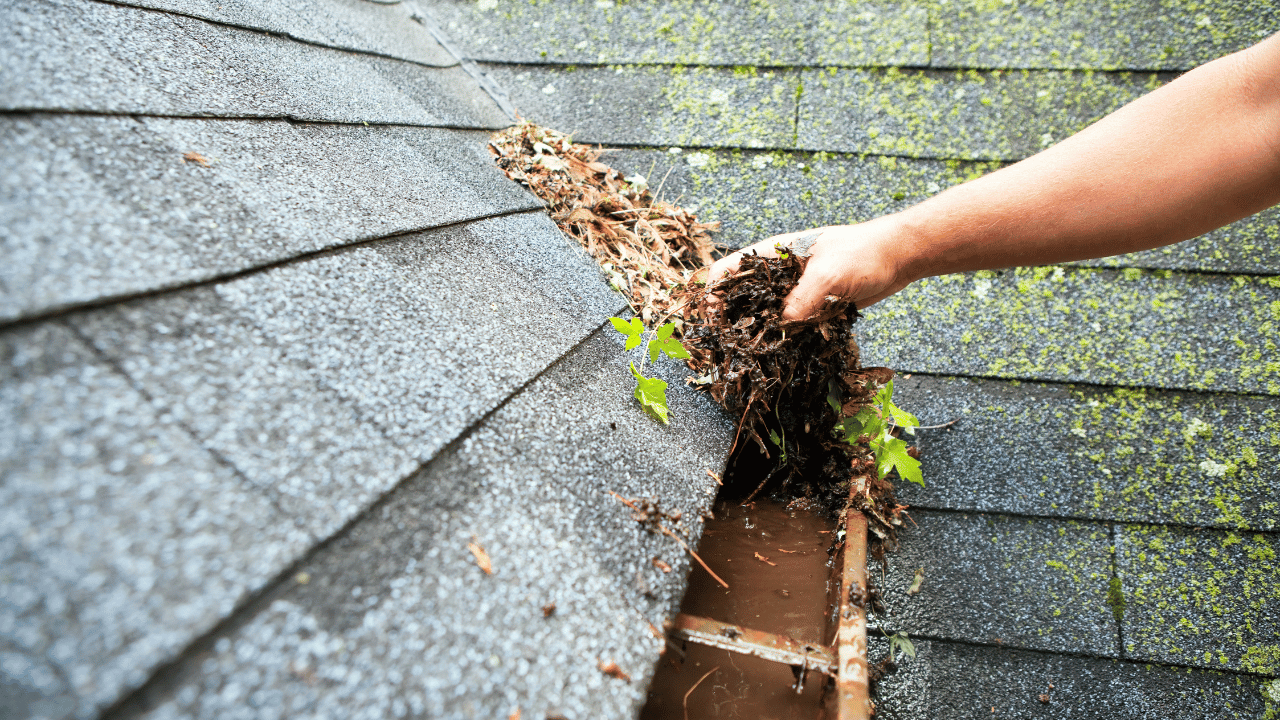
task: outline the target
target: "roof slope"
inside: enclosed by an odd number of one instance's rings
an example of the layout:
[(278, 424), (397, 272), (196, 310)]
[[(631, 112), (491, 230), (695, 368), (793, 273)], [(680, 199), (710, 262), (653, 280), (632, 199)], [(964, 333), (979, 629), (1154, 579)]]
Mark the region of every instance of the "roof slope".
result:
[[(879, 626), (918, 638), (919, 657), (883, 685), (881, 711), (884, 717), (1164, 717), (1258, 717), (1278, 707), (1263, 691), (1280, 672), (1280, 571), (1274, 555), (1280, 543), (1280, 370), (1275, 361), (1280, 318), (1280, 210), (1272, 209), (1176, 247), (1063, 266), (966, 274), (926, 280), (871, 309), (859, 329), (865, 359), (911, 376), (900, 383), (902, 402), (930, 425), (960, 420), (947, 430), (921, 431), (927, 487), (902, 489), (921, 529), (907, 533), (884, 582), (889, 609)], [(436, 0), (429, 9), (528, 118), (617, 149), (610, 160), (726, 225), (722, 239), (738, 246), (776, 232), (868, 219), (1035, 152), (1196, 64), (1251, 44), (1280, 27), (1276, 4), (1243, 0), (1191, 3), (1063, 2), (827, 3), (469, 2)], [(905, 595), (917, 566), (926, 568), (922, 593)], [(1037, 700), (1051, 682), (1056, 688), (1047, 707)]]
[[(37, 1), (0, 7), (0, 239), (7, 261), (0, 275), (0, 343), (6, 362), (0, 393), (0, 716), (40, 718), (154, 716), (352, 717), (508, 715), (514, 707), (578, 717), (625, 717), (638, 708), (660, 640), (650, 630), (678, 606), (688, 561), (672, 541), (644, 533), (607, 491), (655, 498), (684, 513), (694, 538), (715, 486), (704, 470), (722, 463), (732, 424), (670, 371), (675, 426), (656, 426), (632, 402), (626, 353), (604, 321), (625, 307), (584, 252), (555, 229), (537, 200), (501, 175), (486, 150), (489, 132), (511, 120), (412, 5), (343, 0), (250, 3)], [(637, 679), (627, 684), (599, 672), (600, 660), (614, 660)], [(489, 553), (493, 575), (479, 568), (471, 543)], [(676, 569), (667, 576), (649, 562), (656, 556)]]

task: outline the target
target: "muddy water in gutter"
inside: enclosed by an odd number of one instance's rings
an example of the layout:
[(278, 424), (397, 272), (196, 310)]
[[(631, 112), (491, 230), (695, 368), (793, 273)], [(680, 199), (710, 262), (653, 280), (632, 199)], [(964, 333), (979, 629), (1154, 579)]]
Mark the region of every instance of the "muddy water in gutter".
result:
[[(816, 511), (794, 508), (766, 499), (746, 505), (720, 503), (715, 510), (716, 519), (707, 522), (697, 551), (706, 563), (730, 585), (727, 591), (699, 567), (694, 567), (680, 612), (783, 635), (803, 642), (830, 644), (828, 584), (832, 566), (828, 553), (835, 528)], [(691, 720), (702, 718), (816, 719), (820, 712), (825, 675), (811, 671), (801, 694), (796, 692), (794, 675), (787, 665), (687, 642), (683, 660), (670, 648), (660, 661), (640, 720), (682, 720), (686, 717), (684, 700), (688, 690), (687, 717)]]

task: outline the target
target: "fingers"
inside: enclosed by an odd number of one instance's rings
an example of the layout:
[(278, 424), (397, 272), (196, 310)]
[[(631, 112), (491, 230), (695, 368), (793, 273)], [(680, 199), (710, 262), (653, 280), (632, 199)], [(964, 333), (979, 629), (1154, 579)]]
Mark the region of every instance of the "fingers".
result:
[(784, 321), (800, 321), (815, 315), (821, 308), (825, 302), (830, 284), (825, 278), (821, 278), (817, 272), (810, 270), (803, 274), (796, 285), (785, 299), (782, 317)]

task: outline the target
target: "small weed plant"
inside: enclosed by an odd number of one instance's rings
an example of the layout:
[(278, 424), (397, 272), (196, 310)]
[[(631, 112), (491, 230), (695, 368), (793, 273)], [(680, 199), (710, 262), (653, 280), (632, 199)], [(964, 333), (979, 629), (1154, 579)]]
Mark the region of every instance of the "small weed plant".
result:
[[(889, 380), (877, 393), (873, 401), (853, 416), (845, 417), (836, 424), (833, 431), (839, 438), (853, 446), (865, 441), (874, 454), (878, 477), (883, 478), (894, 469), (903, 479), (924, 485), (920, 461), (910, 454), (907, 443), (893, 434), (895, 429), (910, 433), (920, 425), (919, 419), (893, 404), (893, 381)], [(618, 318), (610, 318), (613, 328), (626, 337), (625, 350), (631, 350), (647, 342), (646, 355), (649, 363), (656, 363), (662, 355), (679, 360), (691, 359), (690, 352), (673, 335), (676, 324), (668, 322), (650, 331), (638, 317), (628, 321)], [(633, 361), (629, 367), (637, 383), (634, 396), (648, 414), (667, 425), (670, 420), (670, 411), (665, 393), (668, 383), (660, 378), (645, 376), (643, 357), (639, 368)], [(842, 414), (839, 394), (833, 380), (827, 400), (838, 417)], [(772, 430), (769, 439), (783, 450), (782, 463), (786, 463), (785, 440)]]
[[(615, 330), (626, 336), (625, 350), (632, 350), (647, 340), (646, 354), (650, 363), (656, 363), (660, 356), (664, 354), (673, 359), (686, 360), (691, 358), (690, 353), (680, 342), (672, 337), (676, 324), (668, 322), (651, 331), (647, 330), (640, 318), (632, 318), (629, 322), (618, 318), (611, 318), (611, 323)], [(647, 377), (643, 374), (644, 359), (638, 369), (633, 361), (629, 369), (638, 382), (633, 394), (646, 413), (668, 425), (670, 412), (665, 392), (668, 382), (656, 377)]]
[(910, 640), (906, 632), (900, 630), (890, 635), (882, 630), (889, 642), (889, 656), (891, 661), (896, 663), (898, 656), (905, 657), (909, 657), (914, 660), (916, 656), (916, 651), (914, 645)]
[[(892, 379), (879, 390), (872, 403), (865, 406), (855, 415), (843, 418), (834, 428), (836, 435), (846, 442), (855, 445), (865, 440), (874, 454), (878, 476), (883, 479), (889, 471), (896, 470), (903, 479), (924, 485), (920, 462), (909, 453), (909, 448), (906, 442), (893, 435), (893, 430), (897, 427), (910, 434), (920, 423), (915, 416), (899, 408), (892, 402), (893, 384)], [(841, 411), (839, 397), (833, 382), (827, 400), (839, 417)]]

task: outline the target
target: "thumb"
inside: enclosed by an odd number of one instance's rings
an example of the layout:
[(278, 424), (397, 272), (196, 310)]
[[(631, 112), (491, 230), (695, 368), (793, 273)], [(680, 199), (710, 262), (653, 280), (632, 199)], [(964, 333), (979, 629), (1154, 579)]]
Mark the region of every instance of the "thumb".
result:
[(822, 307), (828, 294), (830, 284), (816, 272), (811, 270), (802, 274), (797, 284), (788, 295), (784, 302), (784, 308), (782, 316), (784, 321), (800, 321), (814, 316)]

